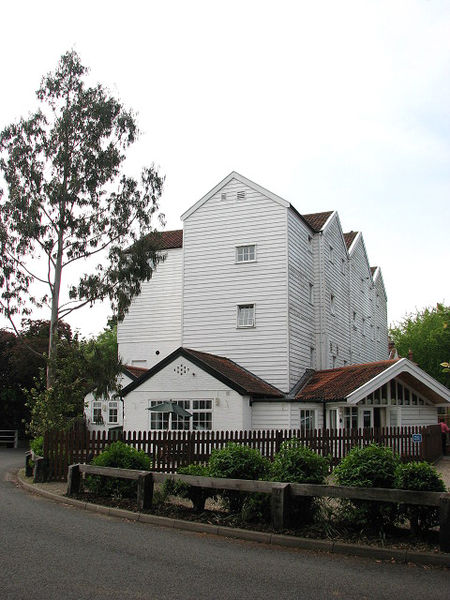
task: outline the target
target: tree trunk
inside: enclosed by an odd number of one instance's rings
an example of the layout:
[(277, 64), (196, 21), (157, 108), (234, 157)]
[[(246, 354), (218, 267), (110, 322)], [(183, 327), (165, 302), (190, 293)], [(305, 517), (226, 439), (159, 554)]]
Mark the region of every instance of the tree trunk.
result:
[(47, 370), (47, 389), (50, 389), (54, 385), (55, 378), (57, 351), (58, 333), (59, 299), (61, 283), (62, 267), (63, 245), (63, 238), (62, 227), (60, 226), (58, 237), (58, 245), (53, 286), (52, 289), (52, 294), (51, 315), (49, 337), (48, 359)]

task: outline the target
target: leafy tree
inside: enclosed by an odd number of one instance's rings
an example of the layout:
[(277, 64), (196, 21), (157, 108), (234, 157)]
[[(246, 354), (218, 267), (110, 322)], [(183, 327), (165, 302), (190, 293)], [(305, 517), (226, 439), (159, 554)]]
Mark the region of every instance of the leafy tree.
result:
[(400, 356), (407, 357), (410, 350), (412, 351), (413, 359), (423, 370), (448, 387), (450, 387), (450, 374), (442, 369), (441, 363), (450, 357), (450, 307), (438, 303), (436, 308), (426, 308), (422, 311), (407, 316), (400, 324), (390, 329), (390, 333)]
[(69, 343), (65, 343), (58, 337), (58, 350), (53, 367), (55, 376), (53, 385), (49, 388), (45, 385), (45, 375), (42, 368), (40, 377), (35, 379), (35, 384), (27, 393), (28, 400), (27, 405), (30, 411), (29, 432), (35, 436), (43, 435), (45, 431), (53, 429), (67, 429), (83, 417), (84, 399), (87, 393), (93, 392), (96, 397), (119, 392), (118, 377), (122, 366), (117, 354), (117, 333), (115, 328), (102, 332), (96, 339), (80, 340), (76, 335)]
[[(122, 173), (125, 151), (136, 140), (138, 133), (135, 117), (101, 85), (91, 87), (86, 84), (87, 69), (73, 50), (62, 56), (55, 72), (44, 77), (37, 95), (42, 107), (28, 118), (6, 127), (0, 135), (0, 166), (9, 193), (0, 197), (0, 312), (8, 318), (17, 333), (16, 317), (30, 314), (32, 307), (48, 306), (50, 313), (47, 384), (49, 388), (55, 383), (56, 368), (55, 355), (58, 348), (58, 323), (75, 310), (108, 297), (119, 319), (124, 317), (133, 296), (140, 292), (141, 282), (151, 277), (153, 267), (161, 259), (157, 252), (158, 235), (150, 235), (152, 218), (157, 210), (163, 179), (154, 166), (144, 168), (139, 181)], [(77, 263), (86, 268), (85, 262), (93, 256), (97, 265), (76, 280), (70, 278), (70, 270)], [(70, 284), (67, 298), (62, 295), (64, 278)]]

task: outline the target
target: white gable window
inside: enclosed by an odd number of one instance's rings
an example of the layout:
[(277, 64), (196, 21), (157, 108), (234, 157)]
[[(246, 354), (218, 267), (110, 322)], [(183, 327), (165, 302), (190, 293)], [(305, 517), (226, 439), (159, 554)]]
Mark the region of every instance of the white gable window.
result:
[(236, 263), (249, 262), (256, 262), (256, 245), (246, 245), (244, 246), (236, 246)]
[(102, 405), (100, 401), (94, 401), (92, 404), (92, 419), (93, 423), (98, 424), (102, 424), (103, 422), (102, 409)]
[(238, 305), (237, 310), (237, 328), (247, 328), (255, 326), (255, 304), (246, 304), (244, 305)]
[(108, 423), (113, 424), (119, 423), (118, 422), (118, 402), (116, 401), (110, 401), (108, 407)]
[(239, 190), (237, 193), (237, 200), (244, 200), (246, 197), (246, 191), (244, 190)]
[(224, 192), (222, 192), (221, 195), (221, 200), (223, 201), (227, 199), (227, 194)]

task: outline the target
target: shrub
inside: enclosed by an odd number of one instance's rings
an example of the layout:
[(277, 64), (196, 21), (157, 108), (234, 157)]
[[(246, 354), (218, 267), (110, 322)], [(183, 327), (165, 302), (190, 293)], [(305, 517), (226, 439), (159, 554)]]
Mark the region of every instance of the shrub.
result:
[[(317, 454), (307, 447), (302, 445), (300, 441), (294, 438), (282, 443), (279, 452), (275, 455), (274, 460), (271, 466), (271, 479), (275, 481), (294, 483), (308, 483), (323, 484), (328, 474), (329, 463), (327, 459)], [(292, 521), (299, 518), (303, 521), (309, 521), (313, 517), (315, 504), (313, 497), (296, 498), (291, 500), (291, 515)]]
[[(395, 488), (396, 476), (396, 470), (399, 464), (399, 458), (393, 454), (391, 449), (373, 443), (363, 448), (353, 448), (347, 456), (343, 459), (334, 472), (338, 483), (343, 486), (350, 486), (372, 488)], [(356, 501), (342, 503), (348, 508), (347, 515), (352, 523), (364, 529), (384, 530), (386, 526), (395, 520), (397, 509), (392, 503)]]
[[(400, 489), (419, 491), (423, 491), (446, 492), (446, 487), (440, 475), (433, 466), (425, 462), (409, 462), (411, 463), (401, 464), (397, 467), (396, 474), (396, 486)], [(410, 520), (411, 528), (414, 533), (423, 533), (429, 529), (439, 524), (439, 509), (431, 506), (406, 505), (401, 508), (401, 513)]]
[[(213, 489), (194, 487), (182, 481), (169, 479), (164, 482), (163, 489), (163, 496), (173, 495), (192, 500), (194, 511), (199, 512), (204, 510), (206, 499), (215, 495), (217, 493)], [(197, 464), (190, 464), (189, 466), (178, 468), (178, 474), (202, 476), (206, 477), (209, 476), (208, 467)]]
[[(149, 458), (144, 451), (138, 451), (122, 442), (118, 441), (109, 445), (103, 452), (93, 459), (91, 464), (98, 466), (113, 467), (128, 469), (147, 470), (151, 469), (151, 463)], [(137, 482), (123, 479), (90, 475), (86, 478), (85, 487), (94, 493), (104, 496), (132, 497), (136, 495), (137, 491)]]
[[(268, 475), (270, 468), (270, 464), (268, 460), (262, 456), (258, 450), (231, 442), (222, 449), (216, 449), (212, 451), (208, 466), (209, 473), (211, 477), (254, 480), (263, 479)], [(232, 490), (224, 490), (219, 493), (228, 505), (231, 512), (240, 512), (244, 502), (248, 494)]]
[(38, 456), (43, 457), (43, 452), (44, 440), (43, 436), (41, 436), (34, 438), (30, 443), (30, 447), (34, 454)]

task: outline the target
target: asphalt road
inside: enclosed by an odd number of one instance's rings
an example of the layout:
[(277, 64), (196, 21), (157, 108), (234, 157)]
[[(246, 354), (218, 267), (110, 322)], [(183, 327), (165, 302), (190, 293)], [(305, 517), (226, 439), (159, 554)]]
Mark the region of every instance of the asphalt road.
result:
[(288, 599), (394, 599), (423, 600), (450, 597), (450, 572), (443, 569), (385, 563), (372, 560), (284, 549), (188, 532), (181, 532), (99, 515), (50, 501), (23, 491), (7, 478), (8, 471), (23, 465), (23, 450), (0, 449), (0, 600), (143, 599), (236, 599), (243, 600), (259, 598)]

